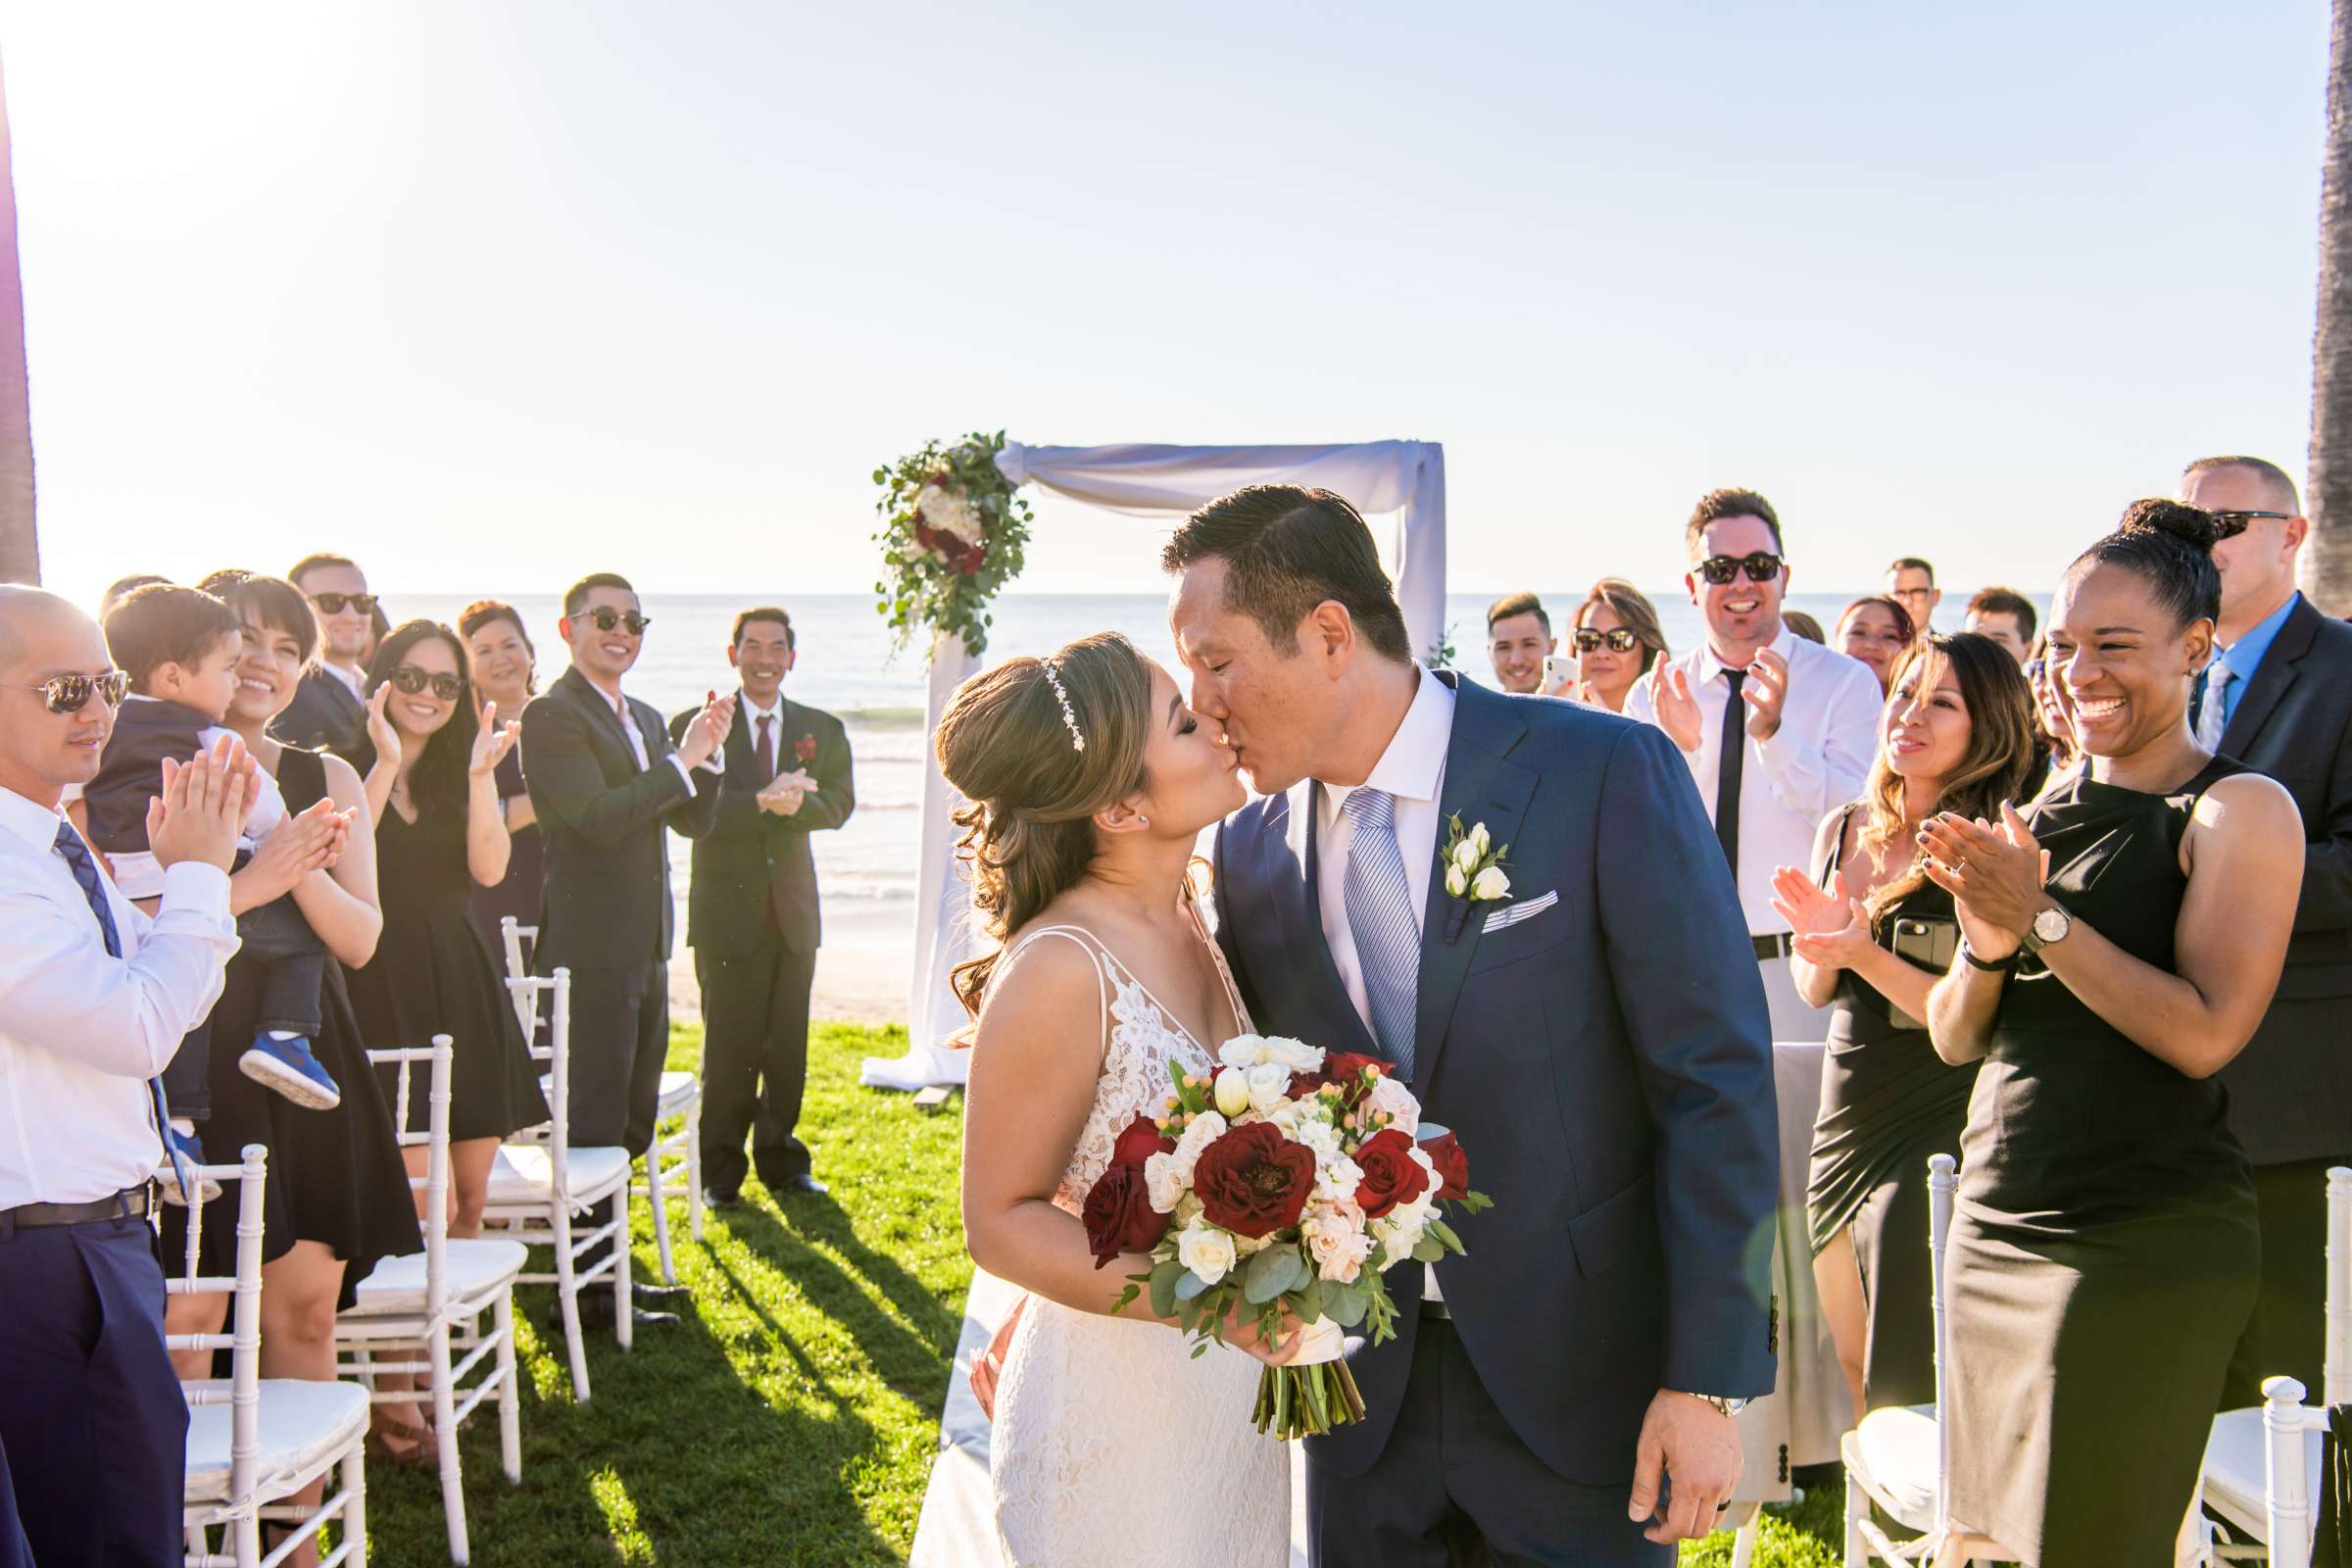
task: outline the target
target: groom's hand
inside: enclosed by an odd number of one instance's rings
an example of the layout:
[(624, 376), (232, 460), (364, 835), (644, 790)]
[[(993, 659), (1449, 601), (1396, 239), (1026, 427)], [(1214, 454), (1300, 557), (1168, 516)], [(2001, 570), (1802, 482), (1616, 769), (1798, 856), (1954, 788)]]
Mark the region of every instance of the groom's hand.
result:
[[(1645, 1414), (1638, 1445), (1637, 1466), (1628, 1516), (1638, 1522), (1655, 1519), (1643, 1536), (1659, 1544), (1700, 1539), (1714, 1531), (1741, 1469), (1741, 1451), (1737, 1421), (1693, 1395), (1661, 1390), (1653, 1398)], [(1662, 1477), (1672, 1493), (1663, 1513), (1657, 1508)]]

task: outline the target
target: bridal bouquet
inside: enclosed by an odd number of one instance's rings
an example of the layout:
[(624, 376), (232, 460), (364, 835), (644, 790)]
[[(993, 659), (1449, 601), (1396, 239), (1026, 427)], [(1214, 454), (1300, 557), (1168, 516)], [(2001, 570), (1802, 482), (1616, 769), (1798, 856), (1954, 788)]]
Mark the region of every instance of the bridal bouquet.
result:
[(1408, 1257), (1427, 1263), (1465, 1250), (1440, 1205), (1476, 1213), (1491, 1201), (1469, 1188), (1466, 1156), (1451, 1133), (1420, 1120), (1420, 1104), (1383, 1060), (1322, 1050), (1287, 1038), (1245, 1035), (1220, 1047), (1218, 1067), (1205, 1078), (1171, 1060), (1172, 1087), (1157, 1117), (1138, 1116), (1118, 1138), (1111, 1163), (1085, 1199), (1082, 1215), (1098, 1269), (1124, 1252), (1146, 1251), (1153, 1266), (1131, 1278), (1115, 1308), (1146, 1295), (1155, 1315), (1177, 1319), (1200, 1354), (1221, 1336), (1227, 1313), (1250, 1319), (1269, 1342), (1281, 1333), (1286, 1309), (1303, 1338), (1291, 1364), (1262, 1373), (1254, 1415), (1258, 1430), (1284, 1440), (1361, 1419), (1364, 1406), (1343, 1357), (1344, 1331), (1364, 1325), (1374, 1345), (1393, 1338), (1395, 1309), (1381, 1275)]

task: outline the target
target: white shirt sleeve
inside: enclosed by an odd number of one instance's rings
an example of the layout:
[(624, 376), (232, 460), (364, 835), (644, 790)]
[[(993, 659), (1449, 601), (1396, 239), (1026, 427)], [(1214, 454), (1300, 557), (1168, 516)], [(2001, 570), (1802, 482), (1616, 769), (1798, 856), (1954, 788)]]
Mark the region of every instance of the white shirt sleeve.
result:
[(0, 894), (0, 912), (10, 939), (0, 946), (0, 1015), (11, 1040), (75, 1059), (98, 1071), (137, 1079), (153, 1077), (171, 1060), (184, 1035), (207, 1015), (222, 989), (224, 965), (240, 945), (228, 907), (228, 877), (215, 866), (182, 861), (167, 869), (161, 906), (152, 920), (120, 900), (113, 909), (133, 956), (124, 960), (108, 955), (86, 906), (75, 907), (43, 890), (20, 886)]
[(1787, 712), (1771, 739), (1754, 743), (1754, 749), (1777, 804), (1815, 822), (1832, 807), (1859, 798), (1874, 755), (1880, 701), (1875, 676), (1856, 661), (1851, 670), (1822, 664), (1791, 677), (1791, 703), (1800, 677), (1835, 683), (1811, 711)]

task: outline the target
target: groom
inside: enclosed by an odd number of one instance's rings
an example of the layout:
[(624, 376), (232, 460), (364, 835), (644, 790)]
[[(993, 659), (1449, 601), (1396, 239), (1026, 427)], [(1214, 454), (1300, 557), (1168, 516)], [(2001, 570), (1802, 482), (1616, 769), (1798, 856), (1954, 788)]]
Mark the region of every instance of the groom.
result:
[[(1684, 761), (1660, 733), (1605, 713), (1544, 699), (1506, 697), (1417, 665), (1366, 524), (1333, 492), (1264, 484), (1233, 492), (1196, 513), (1175, 532), (1162, 564), (1179, 577), (1170, 621), (1200, 713), (1219, 723), (1261, 797), (1218, 829), (1218, 936), (1258, 1028), (1392, 1060), (1436, 1123), (1454, 1129), (1494, 1208), (1460, 1225), (1468, 1256), (1388, 1273), (1398, 1307), (1395, 1341), (1350, 1355), (1367, 1417), (1307, 1444), (1309, 1539), (1317, 1567), (1671, 1563), (1675, 1542), (1710, 1533), (1741, 1468), (1735, 1411), (1774, 1384), (1767, 1276), (1778, 1159), (1768, 1013), (1734, 887)], [(1450, 898), (1438, 859), (1454, 816), (1509, 848), (1504, 899)]]

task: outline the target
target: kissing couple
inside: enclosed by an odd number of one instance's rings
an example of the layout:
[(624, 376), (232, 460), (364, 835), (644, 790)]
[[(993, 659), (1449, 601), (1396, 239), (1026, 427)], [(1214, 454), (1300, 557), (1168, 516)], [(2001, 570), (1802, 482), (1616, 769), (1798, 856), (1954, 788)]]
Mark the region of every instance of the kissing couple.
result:
[[(1503, 696), (1417, 663), (1369, 529), (1349, 502), (1329, 491), (1258, 484), (1217, 499), (1179, 526), (1163, 554), (1183, 681), (1108, 632), (985, 670), (959, 689), (936, 735), (942, 771), (970, 804), (958, 812), (976, 914), (998, 946), (957, 969), (956, 991), (974, 1016), (962, 1170), (962, 1213), (972, 1258), (1027, 1293), (1004, 1352), (990, 1447), (995, 1525), (1005, 1563), (1069, 1568), (1158, 1562), (1282, 1568), (1291, 1552), (1290, 1455), (1250, 1424), (1261, 1363), (1282, 1366), (1301, 1339), (1238, 1315), (1202, 1356), (1145, 1298), (1113, 1310), (1124, 1278), (1153, 1266), (1142, 1250), (1097, 1267), (1079, 1210), (1135, 1117), (1161, 1116), (1172, 1066), (1207, 1077), (1226, 1039), (1260, 1032), (1379, 1058), (1469, 1152), (1494, 1207), (1462, 1224), (1466, 1255), (1394, 1267), (1395, 1337), (1348, 1344), (1364, 1418), (1304, 1440), (1308, 1547), (1316, 1567), (1672, 1563), (1677, 1542), (1712, 1532), (1741, 1470), (1736, 1409), (1774, 1386), (1764, 1245), (1779, 1187), (1768, 1011), (1730, 873), (1684, 761), (1662, 731), (1558, 700)], [(1474, 884), (1447, 872), (1446, 844), (1482, 832), (1506, 871)], [(1193, 873), (1196, 839), (1216, 827), (1208, 893)]]

